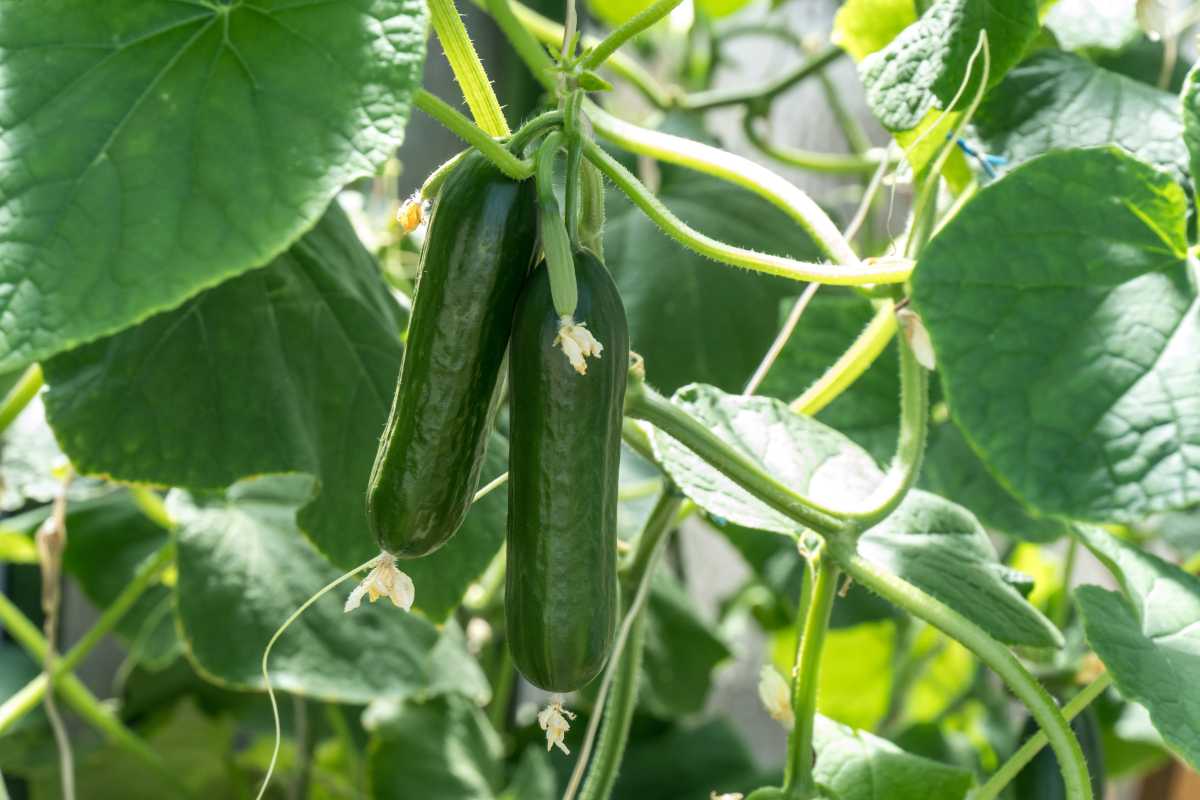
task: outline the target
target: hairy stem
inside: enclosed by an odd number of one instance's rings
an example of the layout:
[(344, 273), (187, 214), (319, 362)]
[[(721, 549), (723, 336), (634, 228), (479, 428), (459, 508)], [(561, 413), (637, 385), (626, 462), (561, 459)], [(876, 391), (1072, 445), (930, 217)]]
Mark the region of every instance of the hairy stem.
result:
[[(972, 796), (972, 800), (994, 800), (1016, 776), (1047, 744), (1049, 740), (1044, 730), (1039, 730), (1024, 743)], [(1112, 684), (1111, 673), (1104, 672), (1085, 687), (1063, 706), (1062, 715), (1069, 722), (1084, 710)]]
[(579, 794), (579, 800), (608, 800), (614, 787), (627, 742), (637, 699), (645, 636), (646, 621), (644, 612), (634, 618), (627, 643), (615, 668), (615, 672), (604, 711), (604, 724), (596, 746), (591, 768)]
[[(859, 260), (848, 242), (825, 212), (804, 192), (781, 176), (750, 160), (715, 147), (662, 132), (647, 129), (621, 120), (603, 111), (593, 104), (585, 104), (588, 115), (599, 135), (628, 151), (718, 177), (759, 195), (780, 209), (797, 222), (831, 260), (852, 272), (862, 270)], [(906, 279), (909, 269), (900, 269), (904, 276), (890, 280), (882, 273), (873, 282), (899, 282)]]
[(658, 0), (628, 20), (612, 32), (586, 54), (581, 63), (584, 69), (594, 69), (600, 66), (625, 43), (669, 14), (683, 0)]
[(760, 86), (741, 89), (723, 89), (701, 92), (684, 97), (679, 102), (680, 107), (690, 111), (705, 110), (726, 106), (768, 101), (806, 79), (819, 73), (829, 64), (844, 55), (844, 51), (835, 46), (829, 46), (822, 51), (785, 73)]
[(961, 614), (903, 579), (879, 569), (856, 554), (851, 543), (844, 540), (833, 540), (831, 552), (835, 560), (855, 581), (917, 617), (924, 620), (965, 646), (998, 675), (1025, 706), (1040, 726), (1059, 761), (1069, 800), (1094, 800), (1087, 767), (1079, 744), (1068, 723), (1051, 697), (1010, 650)]
[(809, 601), (804, 609), (805, 615), (797, 653), (792, 695), (792, 704), (795, 722), (789, 741), (789, 750), (783, 789), (784, 795), (791, 800), (810, 800), (816, 788), (813, 776), (813, 742), (821, 655), (837, 585), (837, 567), (820, 553), (807, 559), (805, 581), (812, 587)]
[(883, 159), (884, 150), (880, 147), (860, 153), (821, 153), (773, 144), (758, 132), (755, 123), (758, 118), (748, 113), (743, 116), (743, 129), (749, 142), (764, 154), (788, 166), (820, 173), (835, 174), (870, 175), (876, 170)]
[(532, 162), (520, 159), (514, 155), (502, 144), (494, 139), (488, 132), (476, 125), (444, 101), (424, 89), (419, 89), (414, 95), (414, 104), (423, 111), (446, 127), (484, 155), (506, 175), (516, 180), (522, 180), (532, 176), (534, 169)]
[(678, 441), (736, 483), (769, 505), (811, 529), (824, 535), (834, 534), (843, 530), (843, 522), (837, 514), (796, 493), (767, 473), (757, 464), (719, 438), (705, 425), (644, 384), (635, 384), (627, 392), (625, 413), (629, 416), (647, 421)]
[(510, 132), (496, 95), (469, 37), (461, 18), (452, 0), (427, 0), (433, 27), (441, 43), (452, 71), (463, 92), (464, 97), (475, 121), (490, 137), (507, 137)]
[(604, 173), (654, 222), (669, 236), (695, 252), (722, 263), (800, 281), (825, 283), (837, 285), (856, 285), (904, 282), (911, 272), (911, 262), (896, 260), (882, 261), (876, 266), (856, 263), (849, 269), (826, 264), (802, 262), (733, 246), (711, 238), (686, 225), (620, 163), (593, 142), (584, 142), (584, 155)]
[(869, 368), (883, 351), (897, 330), (897, 325), (893, 301), (885, 300), (880, 305), (871, 321), (845, 353), (813, 384), (798, 398), (790, 404), (792, 410), (800, 414), (815, 415), (843, 392)]

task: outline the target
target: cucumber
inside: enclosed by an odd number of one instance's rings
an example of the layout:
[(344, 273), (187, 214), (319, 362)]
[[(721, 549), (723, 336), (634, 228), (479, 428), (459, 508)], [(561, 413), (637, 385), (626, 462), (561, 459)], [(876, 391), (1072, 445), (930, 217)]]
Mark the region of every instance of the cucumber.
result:
[(466, 156), (445, 181), (438, 198), (421, 255), (421, 266), (402, 366), (391, 410), (369, 481), (366, 506), (369, 522), (382, 549), (400, 558), (415, 558), (431, 553), (446, 543), (461, 526), (476, 490), (488, 434), (494, 418), (496, 389), (511, 331), (514, 310), (536, 250), (536, 193), (532, 181), (517, 182), (503, 175), (479, 153)]
[[(1015, 777), (1012, 784), (1014, 800), (1066, 800), (1067, 795), (1057, 759), (1050, 747), (1044, 747)], [(1094, 797), (1098, 800), (1105, 798), (1106, 786), (1106, 772), (1099, 723), (1094, 710), (1088, 707), (1071, 722), (1071, 728), (1078, 739), (1088, 767)], [(1040, 729), (1034, 718), (1028, 718), (1022, 731), (1021, 742), (1025, 741)]]
[(578, 293), (575, 316), (604, 347), (600, 358), (588, 358), (586, 374), (578, 374), (555, 343), (559, 322), (552, 299), (548, 271), (543, 264), (531, 276), (517, 308), (510, 353), (510, 462), (506, 589), (507, 637), (515, 665), (528, 681), (547, 691), (570, 692), (590, 682), (605, 665), (614, 638), (618, 609), (616, 521), (622, 411), (628, 364), (628, 332), (625, 311), (612, 277), (596, 256), (582, 250), (574, 256)]

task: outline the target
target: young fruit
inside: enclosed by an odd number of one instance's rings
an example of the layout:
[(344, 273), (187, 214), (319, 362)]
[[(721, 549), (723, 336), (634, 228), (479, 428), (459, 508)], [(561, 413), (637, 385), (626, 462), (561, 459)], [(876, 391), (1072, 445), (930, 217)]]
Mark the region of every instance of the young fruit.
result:
[(561, 326), (552, 301), (548, 270), (539, 266), (531, 276), (518, 305), (510, 354), (510, 460), (506, 604), (508, 643), (517, 668), (532, 683), (548, 691), (565, 692), (581, 688), (601, 671), (611, 648), (617, 620), (616, 519), (621, 424), (628, 358), (628, 329), (623, 305), (611, 276), (595, 256), (585, 251), (575, 254), (578, 301), (575, 317), (604, 347), (599, 357), (588, 357), (586, 372), (579, 374), (557, 343)]
[(536, 248), (536, 195), (532, 181), (516, 182), (504, 176), (482, 156), (474, 152), (464, 158), (442, 187), (426, 238), (403, 362), (391, 411), (368, 484), (367, 507), (368, 519), (382, 549), (404, 559), (423, 556), (442, 546), (460, 528), (475, 491), (488, 434), (494, 417), (496, 387), (512, 327), (513, 313)]

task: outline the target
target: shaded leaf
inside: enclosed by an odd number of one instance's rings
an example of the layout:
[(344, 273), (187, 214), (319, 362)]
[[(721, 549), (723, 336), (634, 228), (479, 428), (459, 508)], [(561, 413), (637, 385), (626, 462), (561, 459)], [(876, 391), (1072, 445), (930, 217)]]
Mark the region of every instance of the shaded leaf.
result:
[(950, 110), (950, 103), (962, 88), (960, 104), (965, 106), (976, 93), (983, 60), (977, 59), (973, 75), (967, 81), (967, 65), (978, 44), (981, 31), (987, 30), (990, 59), (989, 86), (999, 82), (1006, 71), (1018, 62), (1039, 31), (1037, 2), (1032, 0), (939, 0), (881, 51), (869, 56), (859, 65), (868, 103), (876, 117), (890, 130), (910, 130), (935, 108)]
[[(860, 537), (857, 549), (865, 559), (911, 582), (944, 601), (1005, 642), (1038, 646), (1058, 646), (1062, 640), (1056, 628), (1009, 584), (1018, 578), (997, 561), (994, 547), (977, 520), (966, 510), (928, 492), (913, 490), (893, 514)], [(809, 418), (793, 414), (783, 404), (769, 398), (726, 395), (710, 386), (694, 385), (678, 391), (672, 401), (705, 424), (715, 435), (759, 464), (767, 472), (793, 489), (834, 508), (852, 508), (862, 504), (883, 476), (869, 455), (840, 434)], [(765, 505), (667, 435), (654, 428), (652, 439), (665, 468), (686, 495), (710, 513), (748, 527), (787, 534), (797, 533), (797, 524)]]
[(1120, 145), (1142, 160), (1170, 173), (1182, 186), (1187, 184), (1188, 159), (1177, 96), (1101, 68), (1076, 55), (1043, 49), (1012, 70), (999, 85), (990, 91), (972, 121), (987, 150), (1007, 158), (1010, 168), (1048, 151), (1108, 144)]
[[(295, 527), (295, 511), (311, 494), (314, 482), (306, 476), (267, 476), (235, 484), (224, 496), (198, 497), (177, 490), (168, 497), (171, 513), (177, 521), (178, 571), (176, 610), (191, 658), (201, 672), (219, 684), (237, 688), (262, 689), (261, 660), (265, 646), (275, 631), (310, 596), (340, 573), (316, 552)], [(343, 603), (355, 583), (351, 579), (313, 605), (278, 639), (270, 660), (272, 686), (276, 689), (338, 702), (365, 703), (379, 697), (424, 697), (457, 692), (478, 700), (488, 697), (488, 686), (456, 626), (448, 625), (441, 634), (432, 624), (381, 601), (344, 614)]]
[(6, 76), (5, 101), (0, 111), (0, 264), (0, 371), (38, 360), (131, 325), (177, 305), (199, 291), (269, 261), (318, 220), (337, 191), (353, 178), (374, 173), (401, 141), (413, 91), (419, 87), (424, 56), (425, 11), (418, 0), (359, 0), (343, 3), (261, 0), (255, 3), (130, 2), (99, 3), (88, 0), (56, 0), (52, 4), (10, 3), (0, 21), (0, 65)]
[(492, 800), (502, 779), (502, 742), (481, 709), (463, 698), (450, 696), (423, 701), (378, 700), (369, 707), (364, 717), (364, 725), (372, 734), (367, 756), (371, 800), (409, 800), (416, 797), (427, 797), (442, 800)]
[[(753, 313), (753, 309), (776, 309), (781, 298), (797, 294), (800, 286), (792, 281), (722, 267), (674, 242), (618, 192), (610, 192), (605, 237), (606, 262), (612, 270), (627, 310), (632, 348), (644, 357), (649, 381), (669, 392), (689, 381), (704, 381), (732, 391), (742, 389), (779, 329), (774, 313)], [(813, 244), (789, 216), (758, 196), (720, 180), (678, 167), (662, 165), (659, 198), (683, 220), (705, 234), (739, 246), (809, 260), (820, 258)]]
[(1200, 765), (1200, 696), (1193, 690), (1200, 682), (1200, 579), (1151, 554), (1088, 525), (1075, 528), (1081, 541), (1110, 568), (1121, 584), (1126, 596), (1095, 586), (1080, 586), (1075, 593), (1083, 618), (1087, 640), (1106, 665), (1123, 697), (1146, 706), (1153, 724), (1169, 747), (1194, 767)]
[(344, 215), (335, 203), (316, 228), (270, 265), (201, 294), (177, 310), (154, 317), (138, 327), (46, 361), (48, 417), (62, 445), (79, 470), (129, 480), (198, 489), (220, 489), (245, 476), (276, 472), (304, 471), (318, 477), (320, 493), (301, 511), (300, 528), (337, 564), (347, 569), (379, 551), (367, 529), (364, 491), (400, 364), (403, 315)]
[(654, 800), (672, 798), (709, 797), (711, 792), (724, 793), (737, 791), (746, 793), (763, 782), (750, 751), (729, 722), (721, 719), (712, 719), (695, 726), (673, 726), (656, 735), (632, 740), (624, 756), (612, 800)]
[(981, 191), (934, 239), (922, 254), (913, 282), (913, 299), (932, 338), (944, 392), (954, 420), (991, 471), (1019, 498), (1042, 513), (1097, 520), (1137, 520), (1151, 512), (1187, 506), (1200, 501), (1200, 464), (1187, 453), (1200, 445), (1200, 375), (1193, 356), (1200, 348), (1200, 313), (1185, 257), (1185, 193), (1168, 176), (1112, 148), (1052, 152), (1027, 163)]

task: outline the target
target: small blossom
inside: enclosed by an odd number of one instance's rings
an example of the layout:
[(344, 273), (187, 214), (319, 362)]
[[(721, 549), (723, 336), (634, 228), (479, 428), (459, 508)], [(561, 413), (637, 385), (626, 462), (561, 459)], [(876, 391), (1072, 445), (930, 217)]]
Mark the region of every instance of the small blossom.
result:
[(385, 551), (377, 557), (372, 568), (368, 574), (351, 593), (344, 606), (344, 611), (348, 612), (358, 608), (363, 597), (367, 596), (372, 604), (380, 597), (388, 597), (396, 607), (409, 611), (415, 599), (415, 587), (410, 577), (396, 567), (395, 557)]
[(404, 201), (397, 213), (397, 219), (406, 234), (412, 232), (418, 228), (424, 220), (427, 212), (427, 205), (418, 192)]
[(560, 325), (558, 333), (553, 344), (560, 347), (577, 373), (586, 374), (587, 369), (585, 359), (590, 357), (600, 358), (604, 346), (596, 339), (586, 327), (586, 323), (576, 323), (570, 316), (563, 316), (560, 320)]
[(547, 752), (556, 746), (565, 754), (571, 754), (564, 742), (564, 738), (570, 727), (568, 720), (575, 720), (575, 714), (563, 708), (561, 698), (554, 696), (547, 707), (538, 713), (537, 720), (540, 728), (546, 732), (547, 746)]
[(897, 311), (897, 319), (918, 363), (927, 370), (934, 370), (936, 365), (933, 348), (928, 332), (918, 314), (907, 307)]
[(794, 716), (791, 704), (791, 693), (790, 688), (782, 676), (772, 666), (766, 665), (762, 668), (758, 689), (760, 699), (771, 717), (783, 724), (785, 728), (791, 729), (794, 725)]
[(468, 652), (473, 655), (478, 655), (482, 650), (493, 638), (493, 632), (489, 623), (481, 617), (472, 617), (467, 624), (465, 632)]
[(743, 800), (744, 795), (736, 792), (719, 794), (715, 791), (713, 791), (710, 796), (710, 800)]

